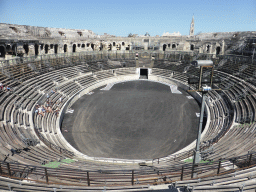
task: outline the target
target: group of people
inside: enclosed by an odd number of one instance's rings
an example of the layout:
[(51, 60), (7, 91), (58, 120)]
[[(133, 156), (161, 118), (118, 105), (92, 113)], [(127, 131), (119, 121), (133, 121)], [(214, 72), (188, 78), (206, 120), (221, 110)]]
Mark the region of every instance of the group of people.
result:
[[(35, 112), (36, 114), (44, 116), (45, 113), (53, 113), (58, 117), (60, 109), (59, 106), (60, 103), (62, 103), (62, 97), (59, 98), (59, 102), (56, 102), (54, 107), (54, 103), (51, 100), (49, 94), (46, 95), (47, 99), (45, 105), (40, 105), (38, 104), (35, 106), (36, 108)], [(51, 93), (55, 93), (54, 89), (52, 92), (51, 90)]]
[(0, 89), (5, 92), (10, 91), (11, 90), (9, 86), (8, 85), (4, 86), (0, 81)]
[(36, 107), (35, 113), (39, 115), (40, 115), (44, 116), (46, 112), (47, 113), (53, 113), (58, 117), (60, 109), (58, 105), (55, 109), (55, 107), (53, 107), (52, 102), (46, 101), (48, 102), (44, 105), (41, 105), (37, 104)]

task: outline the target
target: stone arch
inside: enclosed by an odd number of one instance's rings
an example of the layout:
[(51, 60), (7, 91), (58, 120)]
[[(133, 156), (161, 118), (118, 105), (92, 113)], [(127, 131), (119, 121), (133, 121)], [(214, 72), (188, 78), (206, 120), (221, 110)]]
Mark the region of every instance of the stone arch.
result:
[(58, 44), (55, 44), (54, 47), (54, 53), (57, 54), (58, 52)]
[(194, 44), (191, 44), (190, 46), (190, 50), (192, 50), (193, 52), (194, 48)]
[(209, 43), (206, 47), (206, 52), (209, 53), (210, 51), (210, 47)]
[(6, 45), (6, 48), (7, 52), (11, 50), (11, 45), (7, 44), (9, 45)]
[(71, 51), (76, 52), (76, 44), (73, 44), (73, 50)]
[(40, 46), (40, 50), (43, 50), (44, 45), (42, 43)]
[(129, 44), (126, 48), (126, 50), (130, 50), (130, 46)]
[(104, 49), (104, 44), (102, 43), (100, 43), (100, 51)]
[(220, 49), (221, 51), (220, 46), (217, 46), (216, 49), (216, 55), (219, 55), (220, 53)]
[(117, 43), (113, 42), (113, 46), (117, 45), (115, 44)]
[(150, 54), (148, 52), (144, 52), (141, 54), (141, 58), (148, 58), (149, 59), (150, 58)]
[(67, 44), (64, 44), (64, 53), (67, 52)]
[(5, 57), (6, 51), (5, 47), (2, 45), (0, 45), (0, 57)]
[(92, 50), (96, 49), (95, 48), (95, 44), (92, 43), (91, 46)]
[(85, 44), (81, 44), (83, 45), (80, 47), (85, 48)]
[(49, 49), (49, 45), (47, 43), (45, 46), (45, 54), (48, 54)]
[(163, 44), (163, 51), (165, 51), (167, 47), (167, 45), (165, 44)]
[(17, 44), (13, 44), (15, 45), (12, 45), (12, 49), (13, 55), (16, 55), (17, 53)]
[(176, 44), (172, 44), (172, 49), (175, 49), (176, 48)]
[(29, 51), (29, 47), (28, 44), (24, 44), (23, 47), (25, 51), (25, 52), (27, 55)]
[(34, 47), (35, 51), (35, 55), (38, 55), (39, 51), (39, 45), (37, 44), (36, 43)]

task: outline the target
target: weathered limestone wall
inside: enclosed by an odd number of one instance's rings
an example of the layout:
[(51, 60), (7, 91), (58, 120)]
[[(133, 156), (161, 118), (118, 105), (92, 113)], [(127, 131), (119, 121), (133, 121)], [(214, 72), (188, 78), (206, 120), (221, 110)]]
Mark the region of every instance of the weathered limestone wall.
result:
[(256, 37), (256, 32), (243, 32), (211, 33), (204, 33), (194, 36), (181, 36), (159, 37), (118, 37), (107, 35), (100, 36), (89, 30), (68, 29), (56, 28), (49, 28), (30, 26), (6, 24), (0, 23), (0, 59), (9, 59), (18, 56), (46, 55), (51, 54), (91, 51), (114, 50), (146, 50), (175, 51), (195, 51), (200, 53), (219, 54), (223, 54), (227, 53), (229, 49), (238, 49), (242, 46), (244, 46), (245, 38)]

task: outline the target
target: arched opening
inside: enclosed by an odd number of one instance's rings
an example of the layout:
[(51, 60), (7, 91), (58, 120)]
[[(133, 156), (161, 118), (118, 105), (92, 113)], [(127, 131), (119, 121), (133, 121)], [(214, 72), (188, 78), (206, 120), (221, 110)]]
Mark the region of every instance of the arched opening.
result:
[(48, 54), (49, 46), (47, 43), (45, 46), (45, 54)]
[(23, 47), (24, 49), (26, 54), (28, 54), (29, 50), (28, 44), (24, 44)]
[(82, 44), (82, 48), (85, 48), (85, 44)]
[(101, 43), (100, 43), (100, 50), (101, 52), (103, 48), (103, 44)]
[(67, 44), (64, 44), (64, 53), (67, 52)]
[(56, 43), (54, 46), (54, 53), (57, 54), (58, 52), (58, 45)]
[(116, 46), (116, 44), (117, 43), (113, 42), (113, 46)]
[(219, 55), (220, 53), (220, 49), (219, 45), (216, 49), (216, 55)]
[(125, 42), (122, 42), (122, 46), (125, 46)]
[(112, 49), (112, 44), (109, 44), (108, 46), (108, 50), (111, 51)]
[(82, 46), (80, 45), (82, 44), (78, 44), (78, 47)]
[(0, 57), (5, 57), (6, 51), (5, 52), (5, 47), (4, 46), (0, 46)]
[(163, 51), (165, 51), (167, 46), (165, 43), (163, 46)]
[(17, 53), (17, 45), (15, 43), (12, 47), (12, 51), (13, 55), (16, 55)]
[(76, 52), (76, 44), (73, 44), (73, 52)]
[(210, 45), (207, 45), (207, 49), (206, 52), (209, 53), (210, 51)]
[(91, 46), (90, 45), (90, 43), (87, 43), (87, 47)]
[(172, 49), (175, 49), (176, 48), (176, 44), (172, 44)]
[(55, 45), (51, 44), (50, 45), (50, 49), (53, 49), (53, 46)]
[(171, 44), (168, 44), (168, 48), (172, 47), (171, 46)]
[(94, 51), (95, 45), (94, 44), (91, 44), (91, 47)]
[(43, 50), (44, 45), (42, 43), (40, 46), (41, 51), (42, 50)]
[(11, 47), (12, 46), (8, 45), (6, 47), (7, 52), (10, 51)]
[(194, 50), (194, 45), (192, 43), (190, 46), (190, 50), (194, 51), (192, 50)]
[(130, 50), (130, 46), (129, 44), (126, 48), (126, 50)]
[(38, 44), (35, 44), (34, 49), (35, 47), (35, 55), (38, 55), (39, 50), (38, 52), (39, 47)]

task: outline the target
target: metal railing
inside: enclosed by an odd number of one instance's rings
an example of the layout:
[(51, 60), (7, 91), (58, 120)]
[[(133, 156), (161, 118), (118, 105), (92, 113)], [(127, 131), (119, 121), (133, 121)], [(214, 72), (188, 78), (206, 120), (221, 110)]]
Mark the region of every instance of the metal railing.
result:
[[(256, 165), (256, 152), (252, 152), (245, 155), (227, 159), (220, 159), (217, 161), (202, 162), (195, 167), (190, 163), (186, 163), (161, 167), (146, 167), (143, 169), (131, 169), (127, 170), (113, 169), (99, 170), (72, 168), (50, 168), (42, 166), (36, 166), (16, 163), (0, 162), (0, 175), (2, 176), (20, 180), (34, 181), (39, 183), (68, 185), (81, 186), (119, 186), (136, 185), (157, 184), (161, 184), (179, 181), (202, 178), (217, 176), (228, 174), (252, 167)], [(193, 177), (193, 172), (197, 172), (197, 177)], [(225, 167), (229, 167), (229, 169), (225, 169)]]

